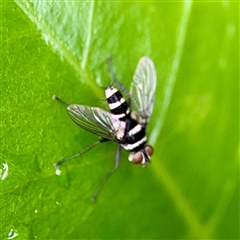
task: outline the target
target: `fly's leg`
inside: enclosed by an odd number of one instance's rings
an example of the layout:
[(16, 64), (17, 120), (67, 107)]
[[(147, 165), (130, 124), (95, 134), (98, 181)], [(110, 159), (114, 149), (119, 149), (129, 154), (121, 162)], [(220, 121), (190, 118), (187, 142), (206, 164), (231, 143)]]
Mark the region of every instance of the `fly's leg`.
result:
[(66, 102), (58, 97), (58, 96), (54, 94), (52, 97), (53, 100), (56, 100), (63, 104), (67, 106), (71, 104), (67, 102)]
[(118, 83), (118, 81), (115, 75), (113, 68), (113, 62), (112, 64), (113, 60), (113, 59), (111, 55), (108, 57), (108, 66), (112, 80), (113, 83), (117, 83), (116, 82)]
[(119, 82), (116, 77), (115, 74), (113, 67), (113, 60), (112, 56), (109, 56), (108, 59), (108, 66), (112, 80), (111, 86), (112, 85), (118, 89), (123, 93), (124, 93), (127, 98), (128, 98), (127, 101), (130, 106), (130, 94), (126, 87)]
[(114, 172), (118, 169), (120, 161), (121, 147), (121, 145), (119, 145), (116, 153), (115, 166), (113, 170), (108, 173), (99, 185), (92, 196), (92, 201), (95, 201), (99, 193), (99, 192), (102, 188), (108, 179), (112, 176)]
[(104, 142), (108, 141), (108, 139), (103, 139), (99, 140), (94, 143), (84, 150), (70, 157), (66, 158), (64, 158), (54, 164), (55, 168), (58, 170), (60, 166), (61, 165), (66, 162), (71, 160), (82, 155), (90, 150), (101, 143)]

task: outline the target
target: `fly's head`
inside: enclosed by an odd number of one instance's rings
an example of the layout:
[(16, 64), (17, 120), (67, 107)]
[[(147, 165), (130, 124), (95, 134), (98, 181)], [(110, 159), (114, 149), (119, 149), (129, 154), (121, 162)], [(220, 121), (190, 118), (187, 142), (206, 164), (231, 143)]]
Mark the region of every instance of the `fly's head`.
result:
[(150, 162), (150, 158), (153, 153), (153, 147), (149, 145), (145, 145), (141, 150), (134, 152), (133, 152), (130, 154), (128, 159), (135, 164), (140, 164), (140, 163), (144, 166), (148, 163)]

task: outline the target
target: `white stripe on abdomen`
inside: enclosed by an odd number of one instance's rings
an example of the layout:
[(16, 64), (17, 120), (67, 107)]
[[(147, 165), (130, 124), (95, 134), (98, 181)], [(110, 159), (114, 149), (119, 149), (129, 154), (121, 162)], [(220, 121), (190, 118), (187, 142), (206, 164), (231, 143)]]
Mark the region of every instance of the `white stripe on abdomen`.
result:
[(121, 144), (122, 147), (127, 150), (130, 151), (136, 148), (142, 144), (147, 141), (147, 137), (145, 135), (143, 138), (135, 143), (131, 144)]

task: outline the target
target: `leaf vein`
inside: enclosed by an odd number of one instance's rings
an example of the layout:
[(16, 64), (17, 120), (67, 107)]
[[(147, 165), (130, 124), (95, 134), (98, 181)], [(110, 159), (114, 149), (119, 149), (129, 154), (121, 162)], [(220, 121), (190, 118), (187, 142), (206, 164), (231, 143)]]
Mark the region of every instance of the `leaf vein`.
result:
[[(54, 50), (58, 52), (60, 56), (63, 56), (66, 60), (74, 69), (79, 75), (81, 79), (82, 82), (88, 82), (88, 73), (82, 69), (82, 67), (80, 63), (79, 65), (79, 60), (77, 59), (60, 39), (56, 37), (53, 31), (54, 30), (51, 30), (47, 24), (40, 20), (39, 19), (35, 13), (27, 7), (25, 3), (21, 1), (15, 0), (17, 4), (37, 27), (41, 32), (44, 39), (47, 44), (50, 43)], [(88, 48), (88, 53), (89, 51), (89, 46)]]
[(89, 10), (89, 16), (88, 21), (89, 19), (88, 25), (88, 29), (86, 41), (85, 47), (83, 52), (83, 56), (81, 65), (82, 69), (85, 69), (89, 54), (91, 44), (92, 32), (93, 19), (94, 7), (94, 1), (91, 1), (91, 4)]
[[(162, 107), (159, 114), (159, 117), (155, 125), (156, 127), (154, 132), (150, 137), (150, 143), (155, 144), (161, 133), (161, 130), (163, 126), (171, 100), (176, 81), (182, 54), (184, 47), (186, 33), (191, 11), (192, 1), (185, 1), (185, 2), (183, 16), (180, 23), (177, 42), (177, 46), (170, 73), (166, 83), (164, 97)], [(187, 200), (184, 196), (174, 179), (160, 161), (156, 161), (156, 166), (153, 170), (157, 178), (164, 185), (173, 201), (173, 203), (181, 214), (186, 222), (193, 231), (198, 237), (205, 239), (211, 239), (208, 232), (201, 223), (197, 216), (195, 211), (190, 205)]]

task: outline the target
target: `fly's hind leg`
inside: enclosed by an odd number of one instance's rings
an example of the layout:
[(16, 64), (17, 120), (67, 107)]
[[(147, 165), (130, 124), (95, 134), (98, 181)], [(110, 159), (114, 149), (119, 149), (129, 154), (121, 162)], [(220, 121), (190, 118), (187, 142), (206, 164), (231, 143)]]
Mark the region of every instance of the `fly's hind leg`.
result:
[(130, 99), (130, 94), (126, 87), (120, 83), (116, 77), (113, 67), (113, 59), (111, 55), (108, 58), (108, 66), (112, 80), (111, 85), (115, 87), (119, 90), (122, 92), (120, 93), (124, 93), (124, 96), (128, 99)]
[(118, 84), (118, 81), (115, 75), (115, 73), (113, 67), (113, 59), (111, 55), (109, 55), (107, 61), (108, 59), (108, 66), (112, 80), (112, 84), (117, 82)]

